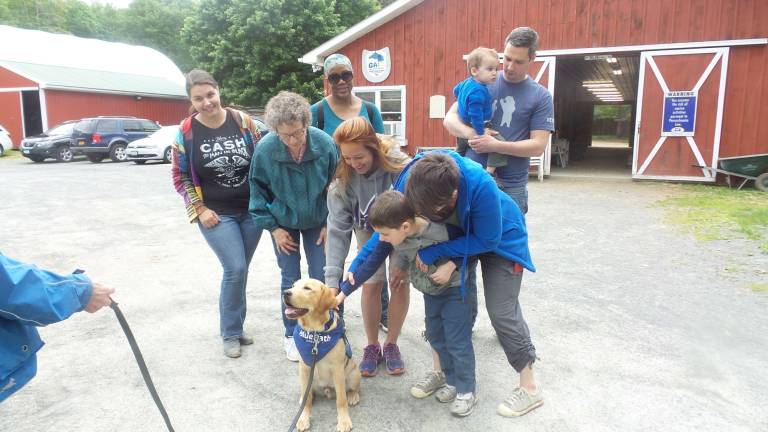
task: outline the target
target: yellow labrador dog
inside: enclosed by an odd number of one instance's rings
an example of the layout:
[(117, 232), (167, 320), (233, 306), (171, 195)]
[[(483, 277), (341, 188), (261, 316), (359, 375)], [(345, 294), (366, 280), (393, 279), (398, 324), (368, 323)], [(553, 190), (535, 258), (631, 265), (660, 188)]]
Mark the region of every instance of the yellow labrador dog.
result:
[(360, 398), (359, 394), (361, 375), (355, 362), (351, 360), (351, 352), (345, 344), (343, 333), (343, 320), (339, 319), (338, 313), (333, 309), (336, 303), (333, 291), (320, 281), (313, 279), (301, 279), (293, 284), (292, 288), (284, 291), (283, 298), (286, 308), (285, 314), (290, 319), (296, 319), (299, 324), (294, 334), (294, 340), (303, 360), (299, 364), (300, 390), (300, 401), (307, 386), (312, 360), (312, 348), (318, 338), (318, 351), (312, 387), (305, 406), (297, 423), (298, 431), (305, 431), (309, 429), (314, 392), (321, 392), (330, 398), (335, 392), (337, 412), (337, 432), (348, 432), (353, 428), (348, 406), (357, 404)]

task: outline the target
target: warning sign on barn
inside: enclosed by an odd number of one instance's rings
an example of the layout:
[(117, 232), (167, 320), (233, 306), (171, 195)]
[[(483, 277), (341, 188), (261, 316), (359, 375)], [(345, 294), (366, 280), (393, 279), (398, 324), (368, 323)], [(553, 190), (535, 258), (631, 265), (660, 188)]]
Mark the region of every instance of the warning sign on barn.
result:
[(691, 91), (672, 91), (665, 93), (662, 126), (662, 136), (694, 136), (697, 96), (695, 92)]

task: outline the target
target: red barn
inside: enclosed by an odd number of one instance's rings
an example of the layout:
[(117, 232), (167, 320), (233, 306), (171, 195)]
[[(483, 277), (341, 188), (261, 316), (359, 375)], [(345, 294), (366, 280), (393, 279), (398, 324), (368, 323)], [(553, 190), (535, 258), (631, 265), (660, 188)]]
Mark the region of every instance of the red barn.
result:
[(463, 56), (479, 45), (502, 51), (505, 37), (514, 27), (531, 26), (540, 34), (540, 47), (529, 75), (550, 90), (554, 97), (557, 146), (550, 146), (541, 159), (546, 175), (554, 161), (569, 153), (573, 158), (588, 158), (599, 124), (592, 119), (595, 105), (625, 105), (630, 116), (623, 124), (624, 146), (619, 171), (636, 178), (714, 182), (710, 173), (692, 165), (716, 166), (718, 158), (768, 152), (768, 38), (768, 2), (760, 0), (588, 0), (478, 0), (470, 3), (460, 0), (400, 0), (304, 55), (299, 61), (319, 67), (327, 55), (339, 51), (353, 60), (356, 94), (379, 105), (390, 133), (397, 134), (410, 153), (422, 147), (452, 146), (453, 139), (442, 128), (442, 117), (454, 100), (451, 88), (467, 75)]
[(172, 61), (162, 54), (150, 48), (22, 29), (0, 25), (0, 40), (4, 41), (0, 51), (0, 123), (10, 132), (14, 144), (17, 148), (23, 137), (37, 134), (63, 121), (102, 115), (121, 115), (145, 118), (165, 124), (177, 123), (186, 115), (189, 104), (185, 92), (183, 75)]

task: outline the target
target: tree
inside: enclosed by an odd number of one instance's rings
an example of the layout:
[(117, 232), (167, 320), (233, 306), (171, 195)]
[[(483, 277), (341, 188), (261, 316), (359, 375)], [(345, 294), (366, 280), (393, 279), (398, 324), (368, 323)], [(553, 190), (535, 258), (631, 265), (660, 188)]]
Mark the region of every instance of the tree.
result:
[(310, 67), (298, 62), (299, 57), (375, 11), (379, 6), (376, 1), (366, 0), (359, 1), (309, 0), (264, 0), (257, 2), (246, 0), (203, 0), (197, 9), (186, 21), (182, 33), (182, 38), (198, 68), (206, 69), (219, 80), (225, 100), (247, 106), (263, 106), (271, 96), (282, 90), (289, 90), (303, 95), (311, 101), (319, 99), (322, 95), (322, 79), (320, 75), (313, 73)]

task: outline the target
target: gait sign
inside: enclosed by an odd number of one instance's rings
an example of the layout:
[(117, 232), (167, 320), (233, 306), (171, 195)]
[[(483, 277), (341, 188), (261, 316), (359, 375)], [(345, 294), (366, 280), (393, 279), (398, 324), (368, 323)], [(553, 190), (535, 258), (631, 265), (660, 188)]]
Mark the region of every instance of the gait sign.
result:
[(662, 123), (662, 131), (661, 136), (694, 136), (697, 99), (697, 92), (689, 91), (671, 91), (665, 93)]
[(387, 79), (391, 71), (391, 67), (392, 63), (389, 48), (387, 47), (382, 49), (371, 51), (363, 50), (362, 55), (362, 68), (364, 77), (370, 82), (375, 83), (382, 82)]

